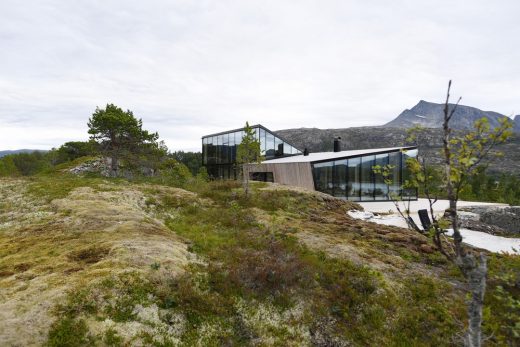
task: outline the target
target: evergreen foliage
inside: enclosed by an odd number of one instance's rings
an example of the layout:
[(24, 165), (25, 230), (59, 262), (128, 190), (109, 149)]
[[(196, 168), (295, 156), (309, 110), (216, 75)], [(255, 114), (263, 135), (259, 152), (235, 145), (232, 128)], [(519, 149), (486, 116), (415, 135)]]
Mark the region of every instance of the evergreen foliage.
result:
[(111, 168), (113, 176), (117, 176), (119, 168), (119, 161), (122, 160), (131, 167), (139, 166), (143, 159), (150, 155), (155, 156), (165, 155), (164, 145), (157, 143), (158, 137), (158, 133), (150, 133), (142, 128), (142, 119), (136, 119), (130, 110), (124, 111), (120, 108), (112, 104), (107, 104), (105, 109), (96, 108), (88, 123), (90, 138), (98, 143), (101, 153), (111, 158)]
[(262, 159), (259, 140), (256, 139), (254, 130), (250, 127), (248, 121), (244, 128), (244, 134), (242, 138), (241, 142), (237, 147), (237, 161), (238, 169), (241, 175), (243, 180), (244, 190), (245, 195), (248, 196), (249, 192), (249, 175), (248, 171), (244, 173), (244, 165), (249, 165), (257, 163), (260, 163)]
[(191, 171), (192, 175), (197, 175), (202, 167), (202, 152), (178, 151), (170, 152), (170, 156), (179, 162), (187, 166), (190, 171)]

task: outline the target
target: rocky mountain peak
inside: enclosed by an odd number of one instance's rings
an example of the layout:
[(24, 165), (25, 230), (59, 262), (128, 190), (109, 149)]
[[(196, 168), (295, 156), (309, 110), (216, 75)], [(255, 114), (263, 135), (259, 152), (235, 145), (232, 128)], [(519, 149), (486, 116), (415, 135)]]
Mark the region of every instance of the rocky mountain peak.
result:
[[(418, 125), (429, 128), (438, 128), (442, 127), (444, 104), (434, 103), (423, 100), (410, 109), (405, 109), (397, 118), (382, 126), (385, 127), (408, 128)], [(452, 128), (459, 130), (468, 130), (472, 128), (475, 121), (483, 117), (488, 118), (490, 125), (494, 127), (499, 125), (499, 120), (505, 116), (496, 112), (488, 111), (483, 111), (477, 108), (463, 105), (458, 105), (451, 122)], [(450, 109), (456, 106), (454, 104), (449, 104)]]

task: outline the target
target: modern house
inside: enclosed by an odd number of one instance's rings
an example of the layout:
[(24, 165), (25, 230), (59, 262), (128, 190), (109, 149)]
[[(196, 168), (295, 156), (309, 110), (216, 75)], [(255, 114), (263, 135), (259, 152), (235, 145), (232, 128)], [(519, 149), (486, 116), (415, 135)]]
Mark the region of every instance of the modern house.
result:
[[(297, 148), (273, 132), (260, 125), (253, 126), (260, 142), (262, 154), (266, 160), (259, 164), (249, 164), (244, 166), (244, 173), (254, 180), (273, 182), (319, 191), (338, 197), (354, 201), (380, 201), (389, 199), (390, 192), (407, 199), (417, 199), (417, 189), (401, 189), (403, 183), (408, 179), (409, 173), (406, 166), (406, 159), (417, 156), (417, 147), (399, 147), (341, 151), (339, 138), (334, 139), (334, 152), (309, 153)], [(203, 163), (207, 168), (209, 174), (214, 178), (237, 179), (236, 162), (236, 147), (240, 142), (243, 135), (243, 128), (203, 137)], [(393, 184), (388, 186), (381, 175), (374, 173), (373, 166), (392, 165), (391, 176)]]
[[(237, 147), (241, 142), (244, 135), (244, 128), (240, 128), (224, 132), (208, 135), (202, 137), (202, 150), (203, 164), (206, 168), (210, 177), (217, 179), (237, 179), (236, 158)], [(259, 140), (261, 148), (261, 155), (267, 160), (301, 154), (301, 150), (290, 144), (282, 138), (261, 125), (254, 125), (250, 127), (255, 131), (255, 139)]]

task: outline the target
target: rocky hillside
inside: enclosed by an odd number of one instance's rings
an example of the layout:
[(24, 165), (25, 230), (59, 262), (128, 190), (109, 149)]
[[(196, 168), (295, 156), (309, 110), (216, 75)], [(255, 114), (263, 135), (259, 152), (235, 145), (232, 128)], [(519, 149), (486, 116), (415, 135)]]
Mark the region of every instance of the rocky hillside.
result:
[[(433, 103), (422, 100), (412, 108), (404, 110), (397, 118), (383, 125), (383, 127), (402, 128), (409, 128), (418, 125), (429, 128), (442, 128), (444, 104)], [(458, 105), (450, 123), (453, 129), (462, 130), (468, 130), (472, 128), (475, 121), (484, 117), (488, 118), (491, 127), (495, 127), (499, 125), (499, 119), (507, 117), (494, 111), (483, 111), (477, 108), (462, 105)], [(450, 104), (451, 109), (456, 105)]]
[[(192, 182), (183, 189), (166, 186), (149, 181), (134, 183), (120, 179), (84, 178), (63, 173), (24, 179), (0, 179), (0, 340), (2, 346), (162, 346), (254, 345), (263, 346), (460, 345), (465, 318), (463, 280), (452, 266), (435, 250), (427, 237), (412, 231), (351, 219), (346, 212), (359, 206), (321, 194), (293, 190), (275, 185), (255, 184), (249, 199), (244, 199), (239, 182)], [(500, 275), (517, 276), (512, 271), (520, 266), (513, 256), (498, 255), (491, 258), (486, 310), (494, 313), (485, 317), (484, 331), (493, 345), (516, 344), (513, 319), (506, 303), (494, 299), (499, 292), (512, 290)]]
[[(344, 128), (334, 129), (302, 128), (280, 130), (276, 132), (301, 149), (308, 148), (311, 152), (332, 151), (333, 147), (333, 138), (338, 136), (342, 138), (342, 150), (378, 148), (400, 146), (406, 145), (407, 134), (406, 129), (418, 125), (428, 128), (426, 137), (420, 145), (420, 150), (425, 153), (428, 160), (433, 163), (440, 163), (439, 151), (442, 145), (442, 122), (444, 105), (428, 102), (422, 100), (411, 109), (404, 111), (392, 121), (382, 126)], [(498, 146), (497, 150), (503, 152), (504, 156), (500, 158), (493, 158), (490, 167), (490, 172), (506, 172), (520, 175), (520, 114), (514, 118), (515, 136), (505, 144)], [(452, 124), (453, 128), (460, 131), (471, 129), (475, 121), (483, 117), (487, 117), (491, 126), (497, 126), (499, 119), (506, 117), (496, 112), (483, 111), (473, 107), (459, 105), (453, 117)]]
[[(342, 150), (378, 148), (401, 146), (405, 145), (407, 136), (406, 129), (402, 128), (380, 127), (352, 127), (354, 128), (332, 129), (304, 128), (280, 130), (276, 132), (301, 149), (308, 148), (311, 152), (328, 151), (333, 151), (333, 138), (339, 135), (342, 139)], [(520, 174), (520, 134), (516, 134), (507, 143), (497, 146), (497, 150), (506, 154), (502, 157), (494, 158), (490, 166), (490, 171), (495, 172), (506, 172), (514, 174)], [(440, 163), (441, 158), (439, 154), (442, 146), (442, 129), (436, 128), (430, 128), (426, 130), (426, 135), (424, 141), (419, 144), (420, 149), (432, 163)]]

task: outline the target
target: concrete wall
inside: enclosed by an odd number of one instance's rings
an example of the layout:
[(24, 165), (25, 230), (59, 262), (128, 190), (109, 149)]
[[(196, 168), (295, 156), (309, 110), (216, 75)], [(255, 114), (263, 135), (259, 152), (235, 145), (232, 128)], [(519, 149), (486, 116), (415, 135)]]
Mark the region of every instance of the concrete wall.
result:
[(273, 174), (274, 182), (287, 185), (302, 187), (311, 190), (315, 190), (311, 167), (311, 163), (263, 163), (261, 164), (249, 164), (244, 166), (244, 173), (249, 175), (249, 172), (272, 172)]

